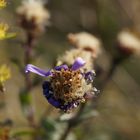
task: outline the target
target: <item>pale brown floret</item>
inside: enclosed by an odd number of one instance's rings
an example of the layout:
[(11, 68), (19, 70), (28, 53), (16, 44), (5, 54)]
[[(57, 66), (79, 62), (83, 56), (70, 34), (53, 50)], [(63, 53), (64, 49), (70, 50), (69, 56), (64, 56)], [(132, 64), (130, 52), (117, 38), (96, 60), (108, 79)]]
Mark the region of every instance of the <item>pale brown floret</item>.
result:
[(74, 62), (77, 57), (81, 57), (82, 59), (86, 61), (86, 63), (82, 68), (83, 70), (87, 70), (88, 71), (92, 70), (94, 66), (93, 67), (94, 59), (95, 58), (93, 58), (91, 53), (80, 49), (72, 49), (70, 50), (65, 52), (64, 55), (63, 55), (59, 57), (58, 57), (57, 61), (57, 65), (68, 64), (66, 65), (71, 66)]
[(119, 49), (125, 54), (129, 54), (129, 55), (133, 54), (136, 55), (140, 55), (140, 36), (134, 32), (133, 32), (129, 30), (124, 30), (120, 32), (117, 37), (117, 44)]
[(32, 30), (32, 32), (37, 34), (38, 33), (44, 31), (44, 27), (49, 24), (50, 14), (48, 10), (44, 8), (43, 2), (39, 0), (25, 0), (27, 1), (23, 1), (21, 6), (18, 7), (16, 13), (17, 11), (17, 13), (19, 17), (19, 21), (21, 26), (27, 30), (30, 30), (30, 33)]
[(54, 96), (56, 99), (60, 99), (64, 101), (65, 104), (69, 102), (75, 101), (76, 100), (80, 100), (78, 101), (83, 102), (85, 101), (84, 96), (85, 92), (87, 92), (90, 88), (91, 90), (91, 86), (87, 84), (85, 80), (82, 75), (80, 70), (74, 71), (70, 70), (72, 69), (64, 70), (63, 69), (60, 71), (55, 71), (54, 70), (53, 75), (50, 82), (51, 82), (51, 86), (53, 90), (54, 94)]
[(91, 53), (94, 58), (97, 58), (98, 56), (101, 52), (101, 42), (98, 38), (91, 34), (86, 32), (81, 32), (79, 33), (72, 33), (68, 34), (68, 39), (71, 44), (75, 47), (83, 50), (88, 51)]

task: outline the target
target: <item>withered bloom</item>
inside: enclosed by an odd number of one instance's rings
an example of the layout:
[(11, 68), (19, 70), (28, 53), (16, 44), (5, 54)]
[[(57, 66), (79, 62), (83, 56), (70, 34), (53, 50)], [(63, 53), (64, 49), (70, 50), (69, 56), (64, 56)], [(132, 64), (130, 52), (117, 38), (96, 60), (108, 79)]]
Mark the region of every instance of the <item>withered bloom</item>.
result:
[(98, 56), (101, 52), (101, 42), (98, 38), (91, 34), (86, 32), (82, 32), (78, 33), (69, 33), (68, 35), (68, 39), (71, 44), (75, 47), (79, 49), (81, 49), (87, 51), (91, 53), (93, 58), (97, 58)]
[(129, 30), (124, 30), (120, 32), (117, 37), (117, 46), (120, 52), (124, 54), (125, 55), (129, 55), (127, 56), (132, 55), (140, 55), (140, 36), (137, 36), (139, 35)]
[(50, 14), (48, 10), (44, 8), (44, 5), (42, 1), (40, 0), (25, 0), (21, 3), (23, 4), (17, 8), (17, 14), (19, 17), (19, 22), (22, 28), (23, 27), (26, 31), (35, 36), (40, 34), (40, 32), (43, 32), (45, 27), (45, 26), (49, 24)]
[(88, 71), (93, 69), (94, 65), (93, 66), (94, 59), (95, 58), (93, 58), (91, 53), (87, 51), (79, 49), (72, 49), (67, 51), (64, 53), (64, 54), (58, 57), (57, 62), (58, 65), (67, 64), (69, 66), (71, 66), (74, 62), (77, 57), (80, 57), (87, 62), (86, 63), (82, 68), (84, 71)]
[(85, 73), (85, 72), (80, 69), (85, 65), (85, 62), (81, 57), (77, 58), (71, 67), (66, 66), (68, 65), (63, 65), (57, 66), (53, 69), (46, 72), (47, 71), (42, 70), (39, 68), (30, 64), (29, 63), (26, 67), (26, 72), (32, 72), (45, 77), (49, 77), (49, 80), (44, 82), (43, 85), (43, 93), (46, 98), (50, 104), (54, 105), (53, 106), (62, 110), (65, 112), (68, 112), (73, 109), (79, 106), (79, 104), (85, 102), (85, 100), (94, 95), (95, 89), (94, 87), (93, 89), (93, 80), (95, 76), (95, 75), (94, 71), (89, 71)]

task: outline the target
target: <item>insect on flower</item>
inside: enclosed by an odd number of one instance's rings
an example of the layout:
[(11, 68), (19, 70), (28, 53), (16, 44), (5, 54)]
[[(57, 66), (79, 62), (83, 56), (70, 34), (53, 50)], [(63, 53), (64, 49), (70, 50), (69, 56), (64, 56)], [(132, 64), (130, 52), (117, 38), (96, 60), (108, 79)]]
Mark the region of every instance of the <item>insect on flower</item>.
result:
[(44, 82), (43, 85), (43, 93), (46, 98), (51, 105), (64, 111), (64, 112), (68, 112), (75, 108), (79, 106), (79, 104), (85, 102), (86, 99), (92, 95), (92, 97), (93, 97), (95, 90), (95, 88), (93, 88), (93, 80), (95, 76), (95, 72), (93, 71), (83, 72), (81, 68), (85, 65), (86, 62), (82, 59), (83, 58), (78, 57), (73, 64), (72, 67), (68, 67), (67, 65), (63, 65), (57, 66), (55, 68), (48, 71), (47, 72), (33, 65), (29, 64), (27, 65), (25, 71), (27, 72), (25, 73), (31, 72), (35, 73), (41, 76), (48, 77), (49, 77), (49, 80)]

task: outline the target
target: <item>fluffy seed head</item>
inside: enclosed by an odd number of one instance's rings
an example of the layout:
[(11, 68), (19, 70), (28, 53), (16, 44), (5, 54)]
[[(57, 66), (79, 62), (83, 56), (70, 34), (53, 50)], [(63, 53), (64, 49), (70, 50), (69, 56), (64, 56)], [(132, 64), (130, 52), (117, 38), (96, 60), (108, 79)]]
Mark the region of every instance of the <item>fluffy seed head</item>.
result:
[(27, 30), (28, 30), (32, 31), (31, 30), (35, 32), (36, 31), (43, 31), (46, 24), (47, 26), (49, 23), (50, 14), (48, 10), (44, 8), (43, 2), (40, 0), (24, 0), (22, 4), (22, 5), (17, 8), (17, 13), (19, 16), (20, 21), (20, 25)]
[(133, 32), (132, 32), (128, 30), (123, 30), (125, 31), (122, 31), (118, 34), (117, 39), (118, 47), (124, 54), (128, 54), (128, 55), (132, 54), (136, 55), (140, 55), (140, 37)]
[(77, 48), (85, 50), (91, 52), (93, 57), (95, 58), (98, 57), (98, 56), (101, 52), (101, 41), (97, 38), (91, 34), (85, 32), (81, 32), (79, 33), (74, 33), (76, 34), (72, 33), (68, 34), (68, 38), (69, 42)]
[(82, 69), (87, 70), (92, 70), (93, 68), (93, 66), (94, 58), (93, 58), (91, 53), (87, 51), (79, 49), (72, 49), (70, 50), (65, 52), (64, 55), (63, 55), (59, 57), (58, 57), (57, 61), (58, 65), (67, 64), (69, 66), (71, 66), (74, 62), (77, 57), (81, 57), (82, 59), (86, 61), (86, 63), (82, 68)]

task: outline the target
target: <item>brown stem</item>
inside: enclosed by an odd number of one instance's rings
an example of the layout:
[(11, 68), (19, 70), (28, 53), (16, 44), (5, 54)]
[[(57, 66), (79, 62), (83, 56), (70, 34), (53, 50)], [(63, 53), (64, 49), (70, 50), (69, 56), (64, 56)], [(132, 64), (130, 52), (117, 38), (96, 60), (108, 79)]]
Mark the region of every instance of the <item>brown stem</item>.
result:
[[(35, 39), (33, 35), (29, 33), (27, 33), (27, 41), (25, 45), (25, 49), (24, 60), (25, 66), (31, 62), (32, 56), (32, 51), (34, 44)], [(33, 110), (31, 104), (29, 104), (28, 110), (29, 108), (29, 113), (27, 117), (28, 120), (31, 126), (35, 127), (34, 115)], [(30, 91), (32, 87), (32, 82), (29, 74), (25, 74), (25, 78), (26, 90), (27, 93), (25, 94), (30, 94)]]
[(108, 71), (107, 73), (106, 71), (106, 75), (102, 81), (99, 85), (99, 89), (102, 90), (103, 90), (106, 85), (110, 80), (114, 74), (114, 72), (115, 72), (117, 67), (124, 61), (129, 57), (125, 56), (122, 56), (124, 57), (119, 56), (118, 57), (114, 57), (112, 60), (111, 66), (109, 70)]
[(68, 121), (68, 124), (66, 129), (65, 130), (65, 131), (61, 137), (60, 140), (66, 140), (68, 135), (69, 135), (70, 132), (72, 128), (79, 124), (79, 120), (78, 122), (80, 116), (83, 112), (86, 106), (86, 103), (85, 103), (81, 105), (78, 112), (77, 112), (76, 116)]
[[(34, 40), (35, 40), (32, 34), (28, 33), (27, 34), (27, 41), (25, 45), (25, 57), (24, 55), (25, 59), (25, 66), (31, 62), (32, 55), (32, 51), (34, 44)], [(30, 90), (32, 86), (31, 82), (30, 77), (27, 73), (25, 76), (26, 87), (29, 91)]]

